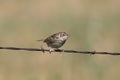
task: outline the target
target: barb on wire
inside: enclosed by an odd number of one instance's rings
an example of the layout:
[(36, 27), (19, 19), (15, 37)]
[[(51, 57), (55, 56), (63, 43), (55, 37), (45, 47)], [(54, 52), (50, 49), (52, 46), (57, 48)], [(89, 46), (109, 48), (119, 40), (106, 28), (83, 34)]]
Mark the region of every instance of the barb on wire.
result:
[[(62, 52), (71, 53), (75, 53), (88, 54), (100, 54), (113, 55), (120, 55), (120, 53), (118, 52), (103, 52), (89, 51), (84, 51), (70, 50), (65, 50), (61, 49), (57, 49), (54, 51), (52, 52)], [(33, 51), (39, 51), (46, 52), (44, 51), (49, 52), (49, 49), (45, 49), (41, 48), (42, 49), (36, 48), (24, 48), (10, 47), (0, 47), (0, 49), (14, 50), (20, 50)]]

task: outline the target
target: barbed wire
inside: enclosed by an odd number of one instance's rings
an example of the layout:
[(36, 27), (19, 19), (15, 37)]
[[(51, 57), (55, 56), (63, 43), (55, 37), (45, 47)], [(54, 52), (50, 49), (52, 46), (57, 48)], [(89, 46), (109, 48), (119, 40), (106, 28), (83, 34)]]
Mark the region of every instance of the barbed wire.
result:
[[(120, 55), (120, 53), (118, 52), (104, 52), (90, 51), (84, 51), (70, 50), (66, 50), (60, 49), (56, 49), (53, 51), (51, 52), (62, 52), (71, 53), (75, 53), (88, 54), (101, 54), (104, 55), (102, 54), (107, 55)], [(32, 51), (37, 51), (46, 52), (50, 52), (50, 50), (49, 49), (45, 49), (41, 48), (42, 49), (36, 48), (25, 48), (11, 47), (0, 47), (0, 49), (14, 50), (19, 50)]]

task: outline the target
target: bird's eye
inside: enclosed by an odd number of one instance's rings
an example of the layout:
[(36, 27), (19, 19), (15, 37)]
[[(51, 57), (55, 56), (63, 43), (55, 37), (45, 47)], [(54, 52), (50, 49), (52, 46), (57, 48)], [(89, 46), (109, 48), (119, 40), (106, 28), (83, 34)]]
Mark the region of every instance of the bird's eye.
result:
[(64, 36), (65, 36), (65, 34), (61, 35)]

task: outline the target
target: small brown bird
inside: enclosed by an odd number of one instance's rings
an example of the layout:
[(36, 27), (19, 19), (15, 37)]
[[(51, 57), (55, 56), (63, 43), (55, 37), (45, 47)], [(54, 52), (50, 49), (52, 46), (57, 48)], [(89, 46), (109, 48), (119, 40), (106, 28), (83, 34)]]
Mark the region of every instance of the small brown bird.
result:
[(54, 51), (54, 49), (57, 49), (61, 47), (62, 45), (63, 47), (63, 45), (66, 41), (68, 38), (68, 34), (65, 32), (59, 32), (57, 33), (56, 33), (50, 36), (43, 40), (39, 40), (37, 41), (42, 41), (47, 44), (48, 47), (53, 48), (49, 50), (51, 51), (49, 52)]

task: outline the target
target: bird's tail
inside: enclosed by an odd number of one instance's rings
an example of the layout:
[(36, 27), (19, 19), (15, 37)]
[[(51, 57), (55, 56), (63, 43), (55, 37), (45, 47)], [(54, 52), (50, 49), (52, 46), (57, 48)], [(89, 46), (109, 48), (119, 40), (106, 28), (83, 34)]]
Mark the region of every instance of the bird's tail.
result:
[(36, 40), (39, 41), (44, 41), (44, 39), (39, 39), (41, 40)]

